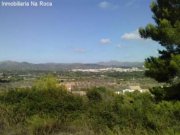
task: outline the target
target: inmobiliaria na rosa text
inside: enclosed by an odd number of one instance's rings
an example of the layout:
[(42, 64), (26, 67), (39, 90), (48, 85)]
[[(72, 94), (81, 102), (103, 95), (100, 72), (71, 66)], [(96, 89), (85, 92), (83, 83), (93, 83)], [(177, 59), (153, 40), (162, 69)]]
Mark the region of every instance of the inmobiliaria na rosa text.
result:
[(46, 1), (41, 0), (39, 1), (1, 1), (1, 4), (0, 5), (4, 7), (22, 7), (35, 6), (33, 7), (42, 6), (50, 6), (48, 7), (53, 6), (53, 4), (52, 0)]

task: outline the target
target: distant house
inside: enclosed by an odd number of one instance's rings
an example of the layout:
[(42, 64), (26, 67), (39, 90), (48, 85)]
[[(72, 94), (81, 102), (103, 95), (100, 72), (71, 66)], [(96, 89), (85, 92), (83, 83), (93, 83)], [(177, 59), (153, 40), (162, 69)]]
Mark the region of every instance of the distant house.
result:
[(147, 89), (143, 89), (139, 86), (129, 86), (128, 88), (121, 91), (117, 91), (114, 93), (119, 95), (120, 94), (124, 94), (128, 92), (131, 93), (137, 91), (141, 92), (139, 93), (149, 92), (149, 90)]
[(128, 90), (129, 89), (132, 90), (136, 91), (134, 90), (140, 91), (141, 89), (141, 87), (137, 85), (138, 86), (129, 86)]
[(123, 93), (120, 91), (115, 91), (115, 94), (119, 95)]
[(85, 96), (87, 94), (85, 93), (87, 92), (83, 91), (79, 90), (81, 91), (72, 91), (72, 95), (73, 94), (81, 96)]
[(75, 89), (77, 84), (78, 83), (72, 82), (68, 82), (64, 83), (60, 83), (66, 87), (67, 91), (72, 93), (73, 94), (81, 96), (85, 96), (86, 95), (86, 91), (78, 90)]
[(62, 84), (67, 88), (67, 91), (71, 92), (73, 88), (75, 85), (75, 83), (71, 82), (67, 83)]
[(124, 89), (123, 92), (123, 94), (129, 92), (131, 93), (135, 91), (136, 90), (130, 89)]
[(0, 73), (0, 78), (3, 78), (4, 76), (4, 74), (2, 73)]
[[(142, 93), (146, 92), (150, 92), (149, 91), (148, 89), (143, 89), (138, 85), (136, 86), (129, 86), (130, 91), (128, 92), (131, 92), (138, 91)], [(124, 92), (123, 91), (123, 93), (124, 93)]]

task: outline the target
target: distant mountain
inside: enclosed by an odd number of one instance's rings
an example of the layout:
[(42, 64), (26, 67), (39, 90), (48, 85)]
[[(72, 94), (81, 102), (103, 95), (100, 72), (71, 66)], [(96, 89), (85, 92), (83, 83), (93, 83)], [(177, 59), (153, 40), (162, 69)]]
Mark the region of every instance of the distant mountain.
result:
[(15, 70), (22, 70), (20, 71), (29, 70), (33, 70), (56, 71), (64, 70), (79, 69), (79, 68), (83, 69), (87, 69), (91, 68), (93, 69), (109, 67), (142, 67), (143, 65), (143, 63), (139, 62), (119, 62), (117, 61), (101, 62), (93, 64), (89, 64), (75, 63), (70, 64), (62, 63), (50, 63), (38, 64), (34, 64), (26, 62), (22, 62), (8, 61), (2, 61), (4, 62), (0, 62), (0, 70), (10, 70), (8, 71)]
[(114, 66), (117, 67), (115, 66), (120, 67), (143, 67), (144, 63), (142, 62), (125, 62), (113, 61), (110, 61), (106, 62), (101, 62), (97, 63), (98, 65), (109, 66)]
[(23, 70), (21, 71), (28, 70), (36, 70), (53, 71), (68, 70), (80, 68), (86, 69), (89, 68), (100, 68), (104, 67), (103, 65), (93, 64), (88, 64), (74, 63), (70, 64), (60, 63), (48, 63), (38, 64), (34, 64), (26, 62), (21, 62), (7, 61), (3, 61), (5, 62), (0, 62), (0, 70)]

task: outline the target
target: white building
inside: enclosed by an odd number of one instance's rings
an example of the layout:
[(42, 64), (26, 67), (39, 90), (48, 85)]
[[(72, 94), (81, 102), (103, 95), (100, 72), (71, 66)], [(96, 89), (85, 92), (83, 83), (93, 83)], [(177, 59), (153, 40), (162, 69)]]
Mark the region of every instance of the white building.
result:
[(140, 93), (149, 92), (149, 90), (147, 89), (143, 89), (139, 86), (129, 86), (128, 88), (121, 91), (116, 91), (115, 94), (119, 94), (117, 95), (122, 94), (128, 93), (126, 92), (132, 93), (136, 91), (139, 91)]

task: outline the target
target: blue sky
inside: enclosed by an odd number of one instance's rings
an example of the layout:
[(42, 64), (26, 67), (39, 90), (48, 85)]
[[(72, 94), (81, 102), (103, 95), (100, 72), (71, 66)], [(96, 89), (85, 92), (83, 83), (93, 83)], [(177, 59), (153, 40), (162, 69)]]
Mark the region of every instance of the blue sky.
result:
[[(144, 26), (149, 23), (153, 23), (152, 14), (149, 7), (151, 0), (53, 0), (53, 7), (0, 7), (0, 61), (8, 60), (19, 61), (24, 61), (36, 63), (54, 62), (71, 63), (77, 62), (88, 63), (92, 63), (102, 61), (118, 60), (119, 61), (144, 61), (145, 58), (158, 55), (157, 50), (161, 48), (157, 43), (151, 40), (145, 40), (140, 38), (137, 31), (139, 27)], [(3, 0), (6, 1), (13, 1), (11, 0)]]

